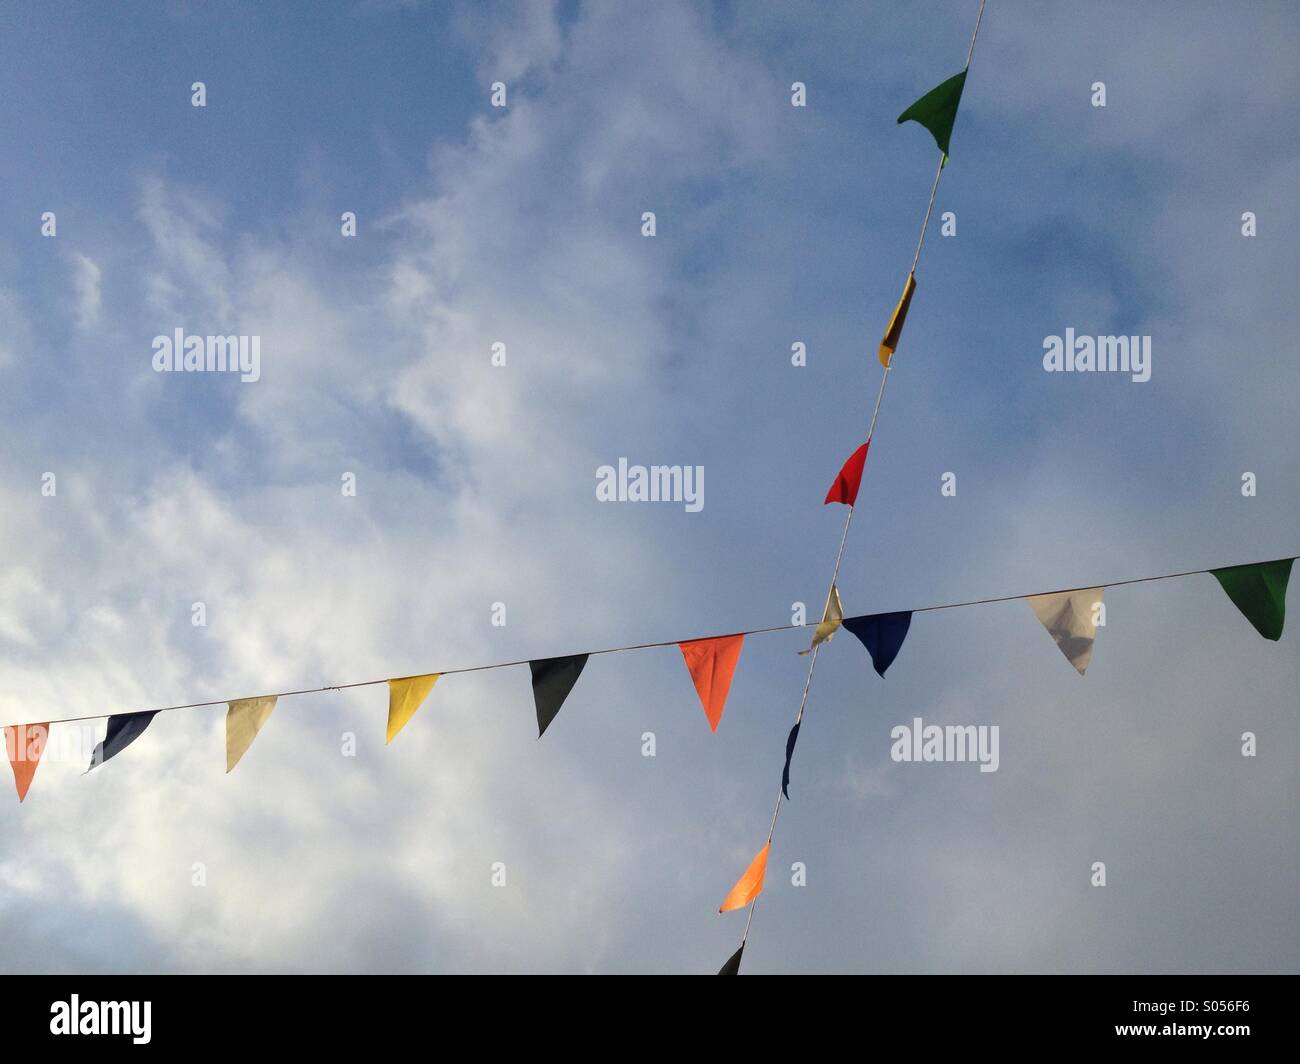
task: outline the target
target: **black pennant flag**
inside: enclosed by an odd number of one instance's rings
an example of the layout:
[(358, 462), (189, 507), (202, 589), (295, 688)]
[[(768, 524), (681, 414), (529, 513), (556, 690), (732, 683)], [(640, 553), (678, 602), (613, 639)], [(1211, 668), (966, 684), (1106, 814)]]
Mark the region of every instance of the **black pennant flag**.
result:
[(796, 722), (789, 733), (786, 746), (786, 756), (782, 780), (782, 792), (787, 801), (789, 800), (788, 789), (792, 756), (796, 744), (800, 726), (800, 722)]
[(581, 673), (588, 659), (586, 654), (534, 660), (529, 662), (532, 680), (540, 738), (557, 714)]
[(870, 654), (876, 671), (882, 677), (899, 652), (909, 629), (913, 613), (909, 611), (846, 618), (842, 625), (858, 638)]
[(138, 712), (111, 716), (108, 721), (105, 738), (93, 751), (90, 765), (87, 771), (105, 762), (123, 750), (142, 734), (151, 722), (157, 711)]
[(717, 975), (738, 975), (742, 955), (744, 948), (743, 942), (742, 944), (720, 969)]

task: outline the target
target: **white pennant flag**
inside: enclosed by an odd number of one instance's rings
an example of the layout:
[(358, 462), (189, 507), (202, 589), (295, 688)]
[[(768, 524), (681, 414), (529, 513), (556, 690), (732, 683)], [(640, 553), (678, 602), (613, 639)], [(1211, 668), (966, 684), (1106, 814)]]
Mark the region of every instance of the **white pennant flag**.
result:
[(800, 655), (808, 655), (812, 649), (825, 642), (829, 641), (841, 626), (843, 619), (842, 607), (837, 587), (832, 583), (822, 620), (816, 627), (812, 643), (808, 649), (799, 652)]
[(1096, 621), (1102, 604), (1104, 587), (1076, 591), (1030, 596), (1026, 600), (1065, 656), (1082, 676), (1090, 662), (1097, 625)]

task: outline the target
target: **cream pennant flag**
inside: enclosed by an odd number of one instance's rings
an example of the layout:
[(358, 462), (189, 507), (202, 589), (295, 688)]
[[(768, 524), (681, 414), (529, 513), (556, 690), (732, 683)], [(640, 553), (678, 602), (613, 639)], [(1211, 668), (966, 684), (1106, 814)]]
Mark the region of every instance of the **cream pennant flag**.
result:
[(231, 771), (250, 747), (256, 736), (269, 718), (276, 704), (277, 695), (236, 700), (228, 703), (229, 708), (226, 722), (227, 742), (227, 773)]
[(390, 743), (421, 706), (433, 688), (441, 674), (435, 673), (389, 680), (390, 694), (386, 744)]
[(1076, 591), (1030, 596), (1026, 599), (1037, 617), (1047, 630), (1071, 664), (1083, 675), (1090, 662), (1096, 631), (1099, 608), (1102, 604), (1104, 587), (1098, 587)]
[(816, 627), (811, 647), (798, 653), (805, 655), (820, 644), (829, 641), (841, 626), (843, 619), (843, 612), (837, 587), (833, 582), (822, 619)]

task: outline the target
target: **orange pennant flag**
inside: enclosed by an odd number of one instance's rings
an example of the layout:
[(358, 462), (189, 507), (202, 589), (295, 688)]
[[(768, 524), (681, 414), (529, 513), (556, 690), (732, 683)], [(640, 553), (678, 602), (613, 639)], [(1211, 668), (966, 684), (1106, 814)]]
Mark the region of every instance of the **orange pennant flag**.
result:
[(19, 801), (23, 801), (30, 787), (48, 738), (48, 722), (4, 727), (6, 749), (13, 770)]
[(715, 734), (724, 711), (726, 700), (745, 637), (741, 634), (683, 642), (679, 644), (711, 728)]
[(720, 913), (744, 907), (752, 901), (762, 892), (770, 846), (770, 840), (757, 854), (745, 872), (733, 887), (722, 903), (719, 909)]

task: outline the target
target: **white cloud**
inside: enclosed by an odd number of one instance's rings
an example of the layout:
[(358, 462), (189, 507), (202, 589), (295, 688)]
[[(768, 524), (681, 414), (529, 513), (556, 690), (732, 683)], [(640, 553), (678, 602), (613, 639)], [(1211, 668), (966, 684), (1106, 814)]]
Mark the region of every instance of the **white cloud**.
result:
[(27, 315), (17, 293), (0, 287), (0, 369), (4, 369), (16, 360), (27, 359), (30, 355), (31, 333)]
[(101, 269), (90, 257), (75, 251), (72, 255), (73, 271), (73, 287), (75, 296), (74, 316), (78, 329), (85, 330), (94, 327), (99, 319), (101, 307)]
[[(146, 443), (62, 432), (58, 499), (36, 500), (27, 468), (6, 466), (0, 602), (0, 700), (7, 720), (76, 716), (370, 678), (785, 620), (791, 598), (818, 594), (839, 518), (819, 508), (823, 451), (836, 453), (866, 401), (863, 289), (895, 274), (888, 228), (865, 239), (849, 188), (829, 182), (861, 127), (831, 111), (791, 128), (781, 53), (676, 3), (628, 12), (594, 3), (562, 31), (550, 6), (522, 6), (516, 23), (468, 18), (463, 31), (485, 47), (479, 77), (520, 79), (507, 111), (472, 122), (464, 142), (437, 146), (430, 178), (379, 228), (391, 245), (379, 269), (340, 266), (304, 236), (235, 233), (216, 185), (148, 179), (141, 190), (141, 241), (110, 261), (138, 267), (141, 307), (98, 306), (105, 328), (136, 339), (175, 326), (262, 334), (263, 378), (252, 386), (144, 375)], [(536, 742), (526, 668), (445, 677), (397, 742), (383, 749), (384, 688), (285, 698), (234, 775), (223, 775), (221, 707), (165, 714), (121, 758), (81, 779), (82, 764), (43, 764), (25, 807), (0, 804), (3, 964), (181, 970), (709, 970), (729, 955), (739, 931), (713, 910), (765, 830), (803, 662), (780, 636), (748, 641), (721, 732), (710, 737), (675, 648), (595, 659), (544, 742)], [(1175, 926), (1221, 919), (1234, 896), (1254, 896), (1276, 924), (1298, 859), (1284, 795), (1295, 743), (1285, 724), (1296, 670), (1255, 639), (1205, 576), (1196, 587), (1118, 592), (1086, 682), (1073, 675), (1023, 604), (919, 617), (900, 660), (881, 682), (844, 634), (820, 667), (748, 962), (763, 968), (956, 968), (1278, 966), (1296, 935), (1232, 925), (1245, 945), (1200, 952)], [(1242, 549), (1242, 529), (1281, 538), (1296, 526), (1289, 480), (1259, 517), (1227, 509), (1206, 529), (1211, 487), (1150, 498), (1170, 462), (1142, 458), (1166, 430), (1186, 449), (1229, 434), (1261, 454), (1286, 404), (1274, 357), (1228, 402), (1223, 381), (1189, 371), (1138, 416), (1082, 391), (1054, 406), (967, 333), (1032, 311), (982, 302), (951, 278), (923, 286), (910, 326), (919, 356), (900, 365), (872, 460), (872, 507), (855, 526), (841, 585), (850, 612), (1134, 575)], [(709, 463), (710, 505), (699, 518), (594, 504), (594, 467), (624, 454)], [(1003, 725), (1002, 768), (992, 776), (889, 764), (888, 724), (913, 717)], [(1189, 321), (1211, 292), (1254, 315), (1282, 351), (1278, 308), (1249, 276), (1196, 258), (1191, 222), (1158, 287), (1170, 322)], [(928, 249), (936, 274), (977, 245), (986, 278), (1016, 231), (1017, 192), (954, 169), (945, 185), (973, 196), (956, 246)], [(1177, 230), (1155, 213), (1096, 222), (1103, 246), (1149, 245)], [(967, 104), (1030, 125), (1040, 91), (1008, 84)], [(798, 32), (832, 49), (864, 40), (839, 12)], [(1102, 314), (1115, 306), (1107, 285), (1085, 276), (1066, 298)], [(794, 330), (820, 330), (804, 377), (784, 364)], [(1076, 886), (1104, 851), (1119, 888), (1102, 898)], [(1267, 737), (1268, 756), (1245, 766), (1232, 745), (1248, 725)], [(21, 302), (0, 296), (4, 335), (23, 348)], [(960, 461), (959, 498), (937, 502), (937, 472)], [(785, 890), (783, 864), (806, 858), (811, 886)], [(660, 237), (638, 236), (640, 210), (660, 211)], [(1030, 291), (1036, 270), (1019, 264), (1007, 283)], [(489, 365), (492, 341), (508, 343), (508, 368)], [(645, 729), (657, 732), (660, 756), (639, 757)], [(341, 471), (358, 473), (358, 498), (340, 495)], [(509, 604), (508, 628), (488, 624), (495, 600)], [(507, 863), (509, 888), (489, 886), (496, 860)], [(190, 604), (202, 600), (209, 627), (191, 627)], [(359, 757), (340, 756), (343, 733), (357, 734)], [(1280, 212), (1283, 186), (1259, 185)]]

